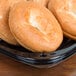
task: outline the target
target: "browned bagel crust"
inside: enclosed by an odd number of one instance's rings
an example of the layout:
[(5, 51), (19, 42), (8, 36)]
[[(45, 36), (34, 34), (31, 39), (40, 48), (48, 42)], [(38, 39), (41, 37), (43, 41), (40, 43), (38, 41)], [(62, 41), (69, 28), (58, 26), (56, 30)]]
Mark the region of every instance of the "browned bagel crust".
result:
[(76, 13), (75, 15), (76, 9), (76, 0), (62, 0), (64, 1), (60, 0), (50, 0), (48, 4), (49, 11), (50, 9), (54, 14), (60, 23), (64, 33), (64, 35), (75, 40), (76, 40)]
[(20, 1), (23, 1), (21, 0), (0, 0), (0, 38), (5, 41), (11, 44), (15, 44), (14, 45), (18, 44), (14, 37), (13, 36), (10, 30), (8, 22), (9, 14), (10, 7), (11, 7), (16, 3)]
[(10, 11), (9, 20), (9, 25), (12, 33), (18, 42), (24, 47), (31, 50), (31, 51), (36, 52), (49, 52), (54, 51), (59, 47), (62, 42), (63, 38), (63, 34), (61, 28), (59, 24), (51, 12), (43, 6), (38, 5), (35, 1), (35, 3), (33, 2), (26, 2), (22, 1), (24, 2), (20, 2), (15, 5), (14, 6)]

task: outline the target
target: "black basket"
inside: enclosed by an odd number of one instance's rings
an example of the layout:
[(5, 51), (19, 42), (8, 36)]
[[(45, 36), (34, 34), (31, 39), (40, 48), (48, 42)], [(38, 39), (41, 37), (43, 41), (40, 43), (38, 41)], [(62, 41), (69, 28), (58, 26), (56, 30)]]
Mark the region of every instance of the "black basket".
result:
[(76, 42), (70, 39), (64, 38), (63, 42), (59, 48), (54, 52), (48, 53), (35, 53), (30, 51), (26, 49), (21, 46), (17, 46), (11, 45), (1, 40), (0, 41), (0, 53), (4, 54), (12, 58), (13, 58), (18, 61), (32, 66), (40, 68), (47, 68), (52, 67), (63, 61), (69, 57), (76, 53)]

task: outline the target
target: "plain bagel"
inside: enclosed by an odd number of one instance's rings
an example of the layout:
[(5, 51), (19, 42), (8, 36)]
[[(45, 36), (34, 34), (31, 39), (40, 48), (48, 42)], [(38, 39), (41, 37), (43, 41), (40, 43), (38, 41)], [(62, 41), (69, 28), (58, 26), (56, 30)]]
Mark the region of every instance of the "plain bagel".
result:
[(10, 7), (11, 7), (16, 3), (20, 1), (23, 1), (21, 0), (0, 0), (0, 38), (5, 41), (11, 44), (15, 44), (14, 45), (18, 44), (14, 37), (13, 36), (10, 30), (8, 22), (9, 14)]
[(75, 40), (76, 40), (76, 0), (62, 0), (64, 1), (60, 0), (50, 0), (48, 6), (49, 10), (51, 10), (54, 14), (60, 23), (64, 33), (64, 35)]
[(10, 11), (9, 18), (9, 25), (12, 33), (18, 42), (24, 47), (30, 50), (30, 51), (37, 52), (49, 52), (54, 51), (59, 47), (62, 42), (63, 38), (63, 35), (62, 30), (59, 24), (53, 15), (48, 9), (43, 6), (38, 5), (35, 1), (35, 3), (33, 2), (29, 2), (31, 1), (26, 2), (22, 1), (24, 2), (20, 2), (14, 5)]

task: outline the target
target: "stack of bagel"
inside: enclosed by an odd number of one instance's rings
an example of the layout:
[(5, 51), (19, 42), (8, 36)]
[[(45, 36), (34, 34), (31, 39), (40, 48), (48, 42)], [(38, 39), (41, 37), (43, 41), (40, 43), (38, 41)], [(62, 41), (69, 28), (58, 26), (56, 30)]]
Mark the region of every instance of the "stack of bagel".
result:
[(71, 39), (76, 40), (76, 9), (76, 1), (74, 0), (62, 0), (64, 1), (58, 0), (0, 0), (0, 38), (8, 43), (17, 46), (15, 45), (20, 45), (29, 50), (33, 52), (49, 52), (56, 51), (56, 50), (61, 44), (63, 40), (63, 35)]

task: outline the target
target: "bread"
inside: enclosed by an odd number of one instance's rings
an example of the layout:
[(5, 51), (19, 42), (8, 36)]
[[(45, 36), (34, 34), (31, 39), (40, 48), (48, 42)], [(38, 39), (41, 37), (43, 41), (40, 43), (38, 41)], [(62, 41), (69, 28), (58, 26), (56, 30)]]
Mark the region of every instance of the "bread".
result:
[(58, 20), (61, 25), (62, 28), (65, 36), (67, 36), (69, 38), (76, 40), (76, 13), (75, 15), (76, 11), (76, 0), (62, 0), (64, 1), (60, 0), (50, 0), (48, 6), (49, 10), (53, 12), (53, 13)]
[(36, 2), (29, 2), (31, 1), (26, 2), (22, 1), (23, 2), (20, 2), (14, 5), (10, 11), (9, 18), (9, 23), (10, 29), (12, 33), (18, 42), (24, 47), (30, 50), (30, 51), (37, 52), (50, 52), (54, 51), (59, 47), (62, 42), (63, 38), (63, 33), (61, 28), (59, 24), (51, 12), (43, 6), (38, 5)]
[(13, 36), (10, 30), (8, 22), (9, 14), (10, 7), (11, 7), (16, 3), (20, 1), (23, 1), (21, 0), (0, 0), (0, 38), (5, 41), (11, 44), (15, 44), (14, 45), (18, 44), (14, 37)]

